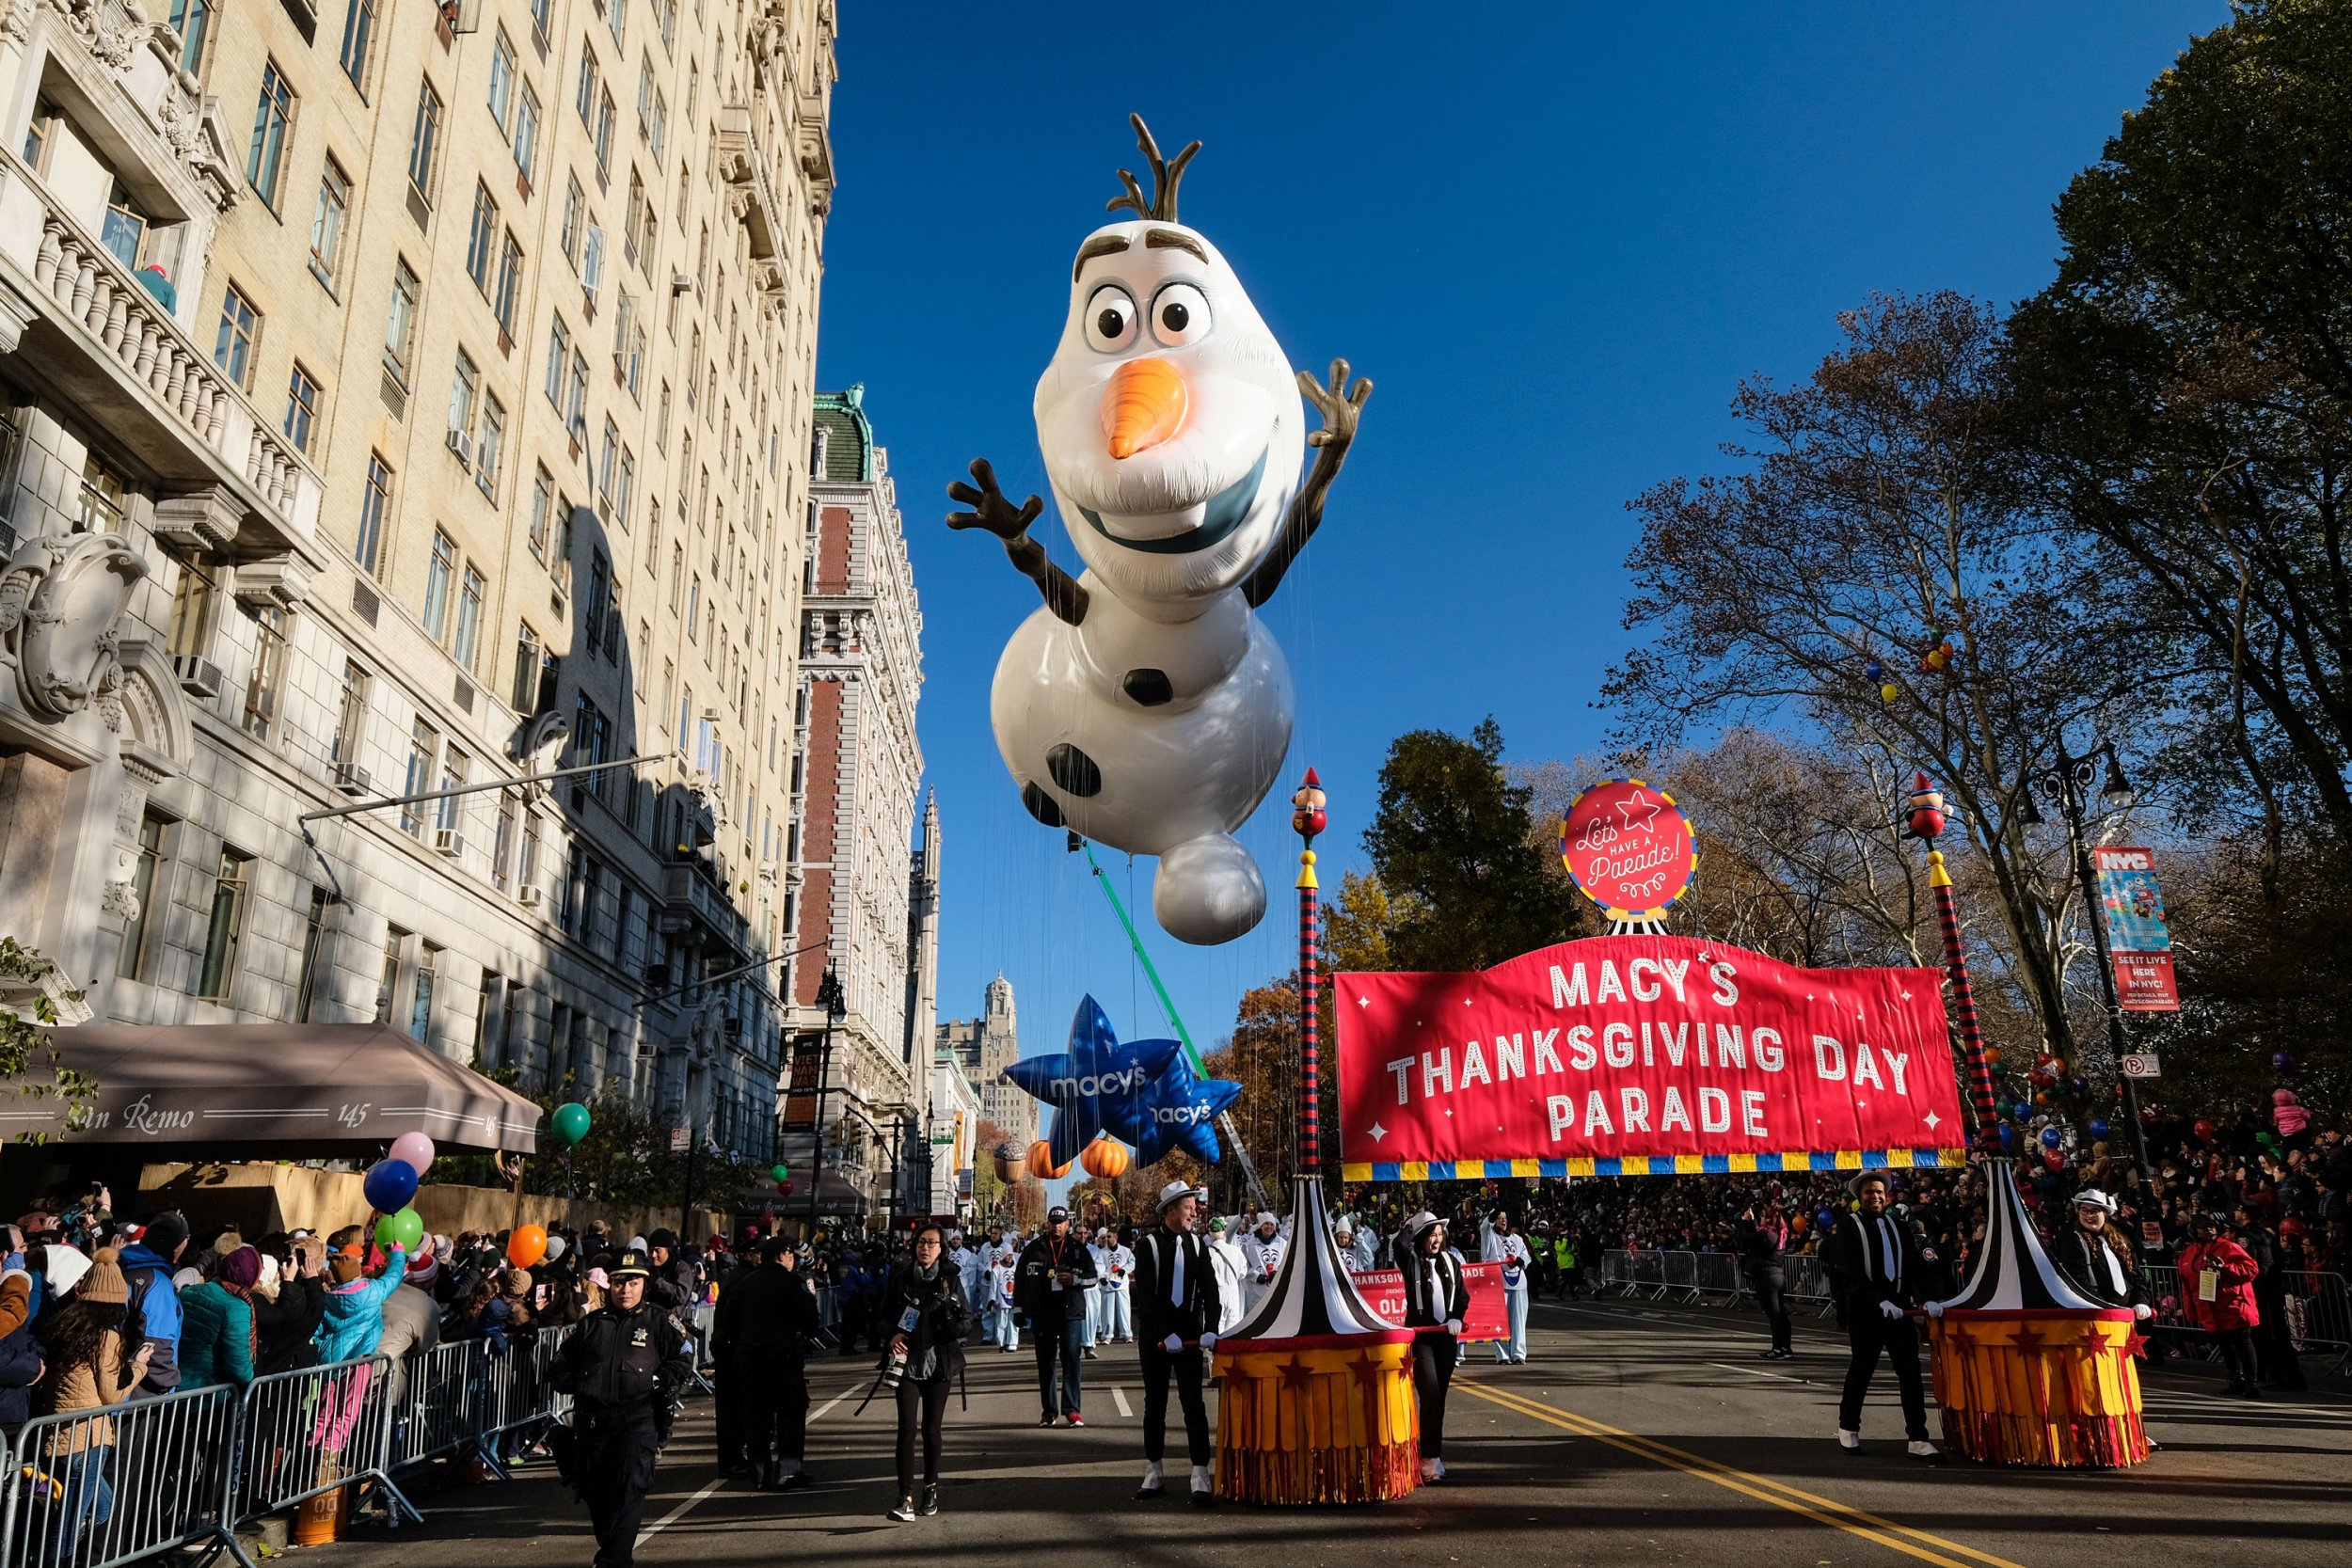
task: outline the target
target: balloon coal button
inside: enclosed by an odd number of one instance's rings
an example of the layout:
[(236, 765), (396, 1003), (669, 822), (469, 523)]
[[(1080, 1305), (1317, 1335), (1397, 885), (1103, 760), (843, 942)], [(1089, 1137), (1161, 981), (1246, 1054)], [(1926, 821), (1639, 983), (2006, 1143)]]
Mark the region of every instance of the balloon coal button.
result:
[(1172, 683), (1162, 670), (1151, 668), (1140, 668), (1128, 671), (1120, 682), (1127, 696), (1140, 705), (1149, 707), (1165, 705), (1173, 699)]
[(1047, 767), (1052, 779), (1064, 792), (1082, 799), (1094, 797), (1102, 790), (1102, 773), (1096, 763), (1082, 751), (1066, 743), (1055, 745), (1047, 754)]
[(1022, 787), (1021, 798), (1023, 805), (1038, 821), (1050, 828), (1065, 827), (1065, 819), (1057, 802), (1033, 782), (1025, 782)]

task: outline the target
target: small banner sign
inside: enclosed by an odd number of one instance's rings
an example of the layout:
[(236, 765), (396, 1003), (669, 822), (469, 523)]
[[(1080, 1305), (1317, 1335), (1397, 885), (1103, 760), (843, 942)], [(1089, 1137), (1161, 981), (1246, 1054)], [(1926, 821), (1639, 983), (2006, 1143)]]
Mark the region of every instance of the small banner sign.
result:
[(2152, 853), (2145, 847), (2104, 846), (2091, 848), (2120, 1007), (2125, 1011), (2180, 1011), (2169, 932)]
[[(1463, 1275), (1470, 1300), (1461, 1338), (1465, 1340), (1495, 1340), (1507, 1338), (1509, 1332), (1502, 1281), (1502, 1264), (1498, 1262), (1464, 1263)], [(1372, 1310), (1391, 1323), (1403, 1323), (1406, 1308), (1402, 1272), (1394, 1268), (1350, 1274), (1363, 1300)]]
[(1958, 1163), (1964, 1133), (1938, 971), (1927, 969), (1802, 970), (1756, 953), (1681, 936), (1629, 935), (1564, 942), (1472, 974), (1341, 974), (1334, 978), (1342, 1151), (1346, 1180), (1425, 1180), (1444, 1177), (1826, 1168)]
[(1561, 839), (1563, 859), (1574, 885), (1613, 921), (1655, 920), (1689, 890), (1697, 862), (1691, 829), (1684, 813), (1666, 793), (1640, 780), (1615, 778), (1586, 789), (1571, 802), (1563, 817)]

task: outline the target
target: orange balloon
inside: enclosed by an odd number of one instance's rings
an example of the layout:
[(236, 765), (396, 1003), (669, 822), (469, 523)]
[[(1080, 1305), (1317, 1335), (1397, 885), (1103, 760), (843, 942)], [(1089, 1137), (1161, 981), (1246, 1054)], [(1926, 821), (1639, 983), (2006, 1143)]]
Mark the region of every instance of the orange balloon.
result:
[(1027, 1167), (1030, 1174), (1041, 1179), (1051, 1180), (1066, 1176), (1072, 1167), (1072, 1163), (1066, 1162), (1057, 1166), (1053, 1164), (1050, 1142), (1041, 1139), (1030, 1145), (1027, 1156)]
[(548, 1237), (545, 1227), (536, 1224), (526, 1224), (516, 1228), (511, 1234), (508, 1249), (509, 1261), (516, 1268), (528, 1269), (536, 1265), (547, 1253)]
[(1129, 1168), (1131, 1158), (1128, 1148), (1114, 1139), (1104, 1137), (1090, 1143), (1081, 1151), (1080, 1162), (1090, 1176), (1105, 1180), (1116, 1179)]

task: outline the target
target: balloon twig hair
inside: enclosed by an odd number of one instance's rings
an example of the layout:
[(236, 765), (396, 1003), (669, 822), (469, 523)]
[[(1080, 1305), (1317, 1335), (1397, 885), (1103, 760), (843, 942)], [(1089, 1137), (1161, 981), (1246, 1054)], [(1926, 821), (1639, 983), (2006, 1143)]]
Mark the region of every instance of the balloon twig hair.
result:
[(1130, 208), (1139, 218), (1174, 224), (1178, 222), (1178, 185), (1185, 166), (1202, 145), (1195, 139), (1169, 160), (1163, 160), (1152, 133), (1139, 114), (1131, 114), (1130, 120), (1137, 135), (1138, 146), (1148, 162), (1155, 184), (1148, 203), (1136, 177), (1124, 167), (1117, 171), (1127, 193), (1107, 202), (1106, 211), (1115, 212), (1122, 208)]

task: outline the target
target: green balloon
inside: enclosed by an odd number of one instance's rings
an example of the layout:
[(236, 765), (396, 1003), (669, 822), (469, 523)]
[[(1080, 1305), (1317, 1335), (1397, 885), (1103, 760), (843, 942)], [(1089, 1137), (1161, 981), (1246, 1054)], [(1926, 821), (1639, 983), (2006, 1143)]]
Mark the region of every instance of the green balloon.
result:
[(553, 1116), (553, 1130), (558, 1139), (567, 1147), (577, 1145), (587, 1135), (591, 1126), (591, 1117), (587, 1107), (578, 1102), (569, 1102), (558, 1107)]
[(780, 1182), (788, 1179), (789, 1175), (788, 1166), (780, 1161), (772, 1168), (771, 1175), (773, 1180)]
[(423, 1221), (413, 1208), (405, 1208), (397, 1212), (382, 1216), (378, 1221), (374, 1232), (377, 1244), (388, 1252), (396, 1247), (405, 1252), (414, 1253), (423, 1234)]

